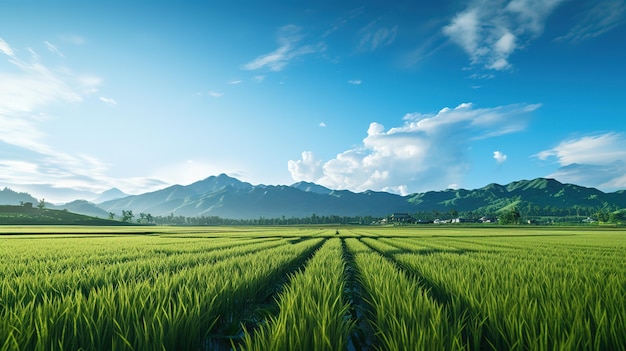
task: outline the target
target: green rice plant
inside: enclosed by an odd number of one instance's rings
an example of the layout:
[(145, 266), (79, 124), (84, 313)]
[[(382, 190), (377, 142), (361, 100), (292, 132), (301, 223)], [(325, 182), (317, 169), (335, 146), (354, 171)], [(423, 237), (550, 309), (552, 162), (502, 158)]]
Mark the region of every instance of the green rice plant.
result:
[[(340, 227), (340, 236), (327, 227), (267, 227), (149, 228), (155, 235), (136, 235), (147, 229), (63, 227), (0, 228), (2, 232), (18, 235), (0, 235), (0, 350), (89, 350), (93, 349), (146, 350), (211, 349), (214, 341), (240, 337), (242, 321), (259, 322), (257, 309), (271, 299), (284, 282), (284, 288), (277, 298), (280, 311), (244, 335), (243, 349), (402, 349), (626, 350), (626, 265), (626, 231), (618, 229), (518, 228), (408, 227)], [(359, 340), (375, 340), (373, 345), (354, 345), (347, 341), (352, 332), (366, 323), (372, 335)], [(350, 315), (348, 302), (359, 291), (366, 312)], [(354, 272), (359, 289), (346, 290), (346, 270)], [(342, 258), (341, 240), (350, 251), (351, 260)]]
[(255, 330), (246, 332), (241, 350), (346, 350), (348, 339), (354, 324), (348, 317), (349, 306), (346, 300), (345, 291), (345, 263), (343, 259), (341, 241), (335, 238), (327, 240), (325, 244), (306, 265), (305, 270), (292, 275), (290, 281), (278, 298), (279, 315), (268, 317), (267, 322)]
[(451, 318), (444, 307), (429, 297), (427, 291), (423, 289), (417, 281), (407, 276), (392, 263), (356, 239), (346, 239), (346, 245), (354, 256), (358, 279), (365, 292), (364, 299), (370, 308), (369, 319), (378, 341), (378, 349), (385, 350), (456, 350), (466, 348), (461, 335), (463, 324), (463, 318), (454, 319), (454, 323), (450, 323)]
[[(3, 277), (0, 295), (0, 335), (6, 335), (1, 348), (8, 350), (88, 349), (159, 350), (197, 349), (212, 330), (238, 324), (245, 307), (269, 295), (272, 283), (288, 272), (321, 244), (322, 239), (308, 240), (298, 243), (261, 241), (255, 249), (247, 245), (219, 250), (152, 257), (149, 247), (136, 246), (137, 250), (146, 254), (107, 266), (106, 264), (82, 265), (71, 261), (71, 256), (82, 262), (82, 257), (102, 254), (86, 241), (64, 238), (59, 240), (68, 244), (71, 253), (56, 246), (56, 254), (60, 263), (55, 265), (55, 252), (44, 246), (30, 246), (30, 262), (24, 262), (21, 273)], [(130, 239), (124, 244), (147, 244), (159, 238)], [(125, 251), (119, 246), (111, 246), (107, 249), (113, 254)], [(4, 258), (1, 268), (11, 267), (11, 260)], [(22, 257), (10, 256), (19, 261)]]
[[(468, 316), (468, 326), (473, 326), (469, 332), (475, 348), (519, 350), (553, 349), (584, 350), (625, 350), (623, 338), (626, 333), (626, 285), (623, 278), (626, 274), (623, 259), (626, 249), (606, 250), (600, 246), (592, 246), (585, 249), (571, 247), (573, 242), (583, 243), (578, 239), (552, 239), (550, 244), (531, 238), (507, 239), (508, 249), (460, 254), (454, 251), (424, 254), (419, 251), (400, 253), (387, 250), (400, 265), (420, 276), (439, 299), (461, 304)], [(499, 247), (499, 240), (494, 240), (495, 247)]]
[[(219, 250), (208, 250), (195, 253), (183, 253), (175, 255), (155, 255), (147, 248), (140, 252), (126, 253), (125, 248), (114, 246), (108, 252), (95, 254), (89, 245), (93, 239), (81, 242), (83, 246), (75, 246), (77, 241), (69, 241), (71, 245), (65, 248), (40, 248), (36, 251), (19, 253), (12, 258), (12, 262), (3, 273), (3, 280), (14, 285), (0, 292), (0, 297), (9, 294), (30, 298), (37, 298), (50, 291), (59, 295), (79, 288), (86, 294), (92, 288), (112, 284), (116, 285), (126, 281), (139, 281), (154, 278), (161, 274), (172, 274), (181, 269), (213, 263), (224, 259), (271, 248), (286, 245), (287, 241), (262, 241)], [(32, 279), (40, 272), (45, 272), (46, 280)], [(156, 240), (152, 238), (143, 238), (137, 244), (145, 245), (144, 240)], [(12, 301), (13, 297), (5, 296), (7, 301)], [(125, 243), (133, 245), (132, 241)], [(112, 246), (118, 242), (111, 242)]]

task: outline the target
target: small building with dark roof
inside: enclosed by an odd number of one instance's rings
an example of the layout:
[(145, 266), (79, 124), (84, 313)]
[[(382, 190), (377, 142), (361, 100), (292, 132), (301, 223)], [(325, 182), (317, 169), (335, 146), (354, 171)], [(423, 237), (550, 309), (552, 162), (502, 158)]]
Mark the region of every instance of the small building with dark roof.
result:
[(390, 222), (395, 223), (413, 223), (414, 221), (413, 217), (410, 214), (406, 213), (393, 213), (390, 218)]

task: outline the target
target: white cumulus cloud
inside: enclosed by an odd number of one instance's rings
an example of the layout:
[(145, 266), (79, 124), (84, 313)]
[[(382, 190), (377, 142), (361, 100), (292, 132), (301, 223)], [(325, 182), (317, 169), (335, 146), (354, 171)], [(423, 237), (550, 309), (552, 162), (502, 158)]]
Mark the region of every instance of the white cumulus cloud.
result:
[(297, 181), (306, 181), (312, 179), (316, 179), (322, 176), (321, 165), (322, 167), (322, 162), (314, 157), (313, 153), (309, 151), (304, 151), (301, 155), (301, 160), (288, 160), (288, 169), (290, 172), (293, 179)]
[(499, 165), (500, 164), (506, 161), (507, 157), (508, 156), (499, 151), (494, 151), (493, 156), (493, 157)]
[(402, 126), (386, 129), (381, 123), (371, 122), (362, 144), (340, 153), (334, 158), (324, 162), (316, 158), (311, 151), (303, 152), (301, 160), (289, 160), (288, 167), (294, 180), (312, 181), (334, 189), (349, 189), (354, 191), (377, 190), (393, 191), (402, 194), (433, 189), (444, 189), (450, 184), (460, 184), (471, 163), (465, 152), (473, 141), (523, 130), (532, 111), (536, 110), (541, 105), (518, 104), (487, 108), (476, 108), (468, 102), (453, 108), (445, 108), (434, 114), (422, 114), (418, 113), (406, 114)]

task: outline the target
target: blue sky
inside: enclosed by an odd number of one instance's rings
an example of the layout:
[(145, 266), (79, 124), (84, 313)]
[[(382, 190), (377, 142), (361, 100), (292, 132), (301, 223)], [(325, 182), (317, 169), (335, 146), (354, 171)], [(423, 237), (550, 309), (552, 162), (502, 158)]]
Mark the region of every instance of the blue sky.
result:
[(626, 188), (626, 0), (584, 1), (537, 0), (423, 1), (323, 1), (111, 1), (91, 2), (69, 1), (0, 1), (0, 185), (58, 202), (91, 197), (114, 186), (128, 193), (140, 193), (224, 173), (254, 184), (290, 184), (304, 179), (336, 189), (383, 190), (403, 194), (460, 187), (468, 189), (542, 176), (610, 191)]

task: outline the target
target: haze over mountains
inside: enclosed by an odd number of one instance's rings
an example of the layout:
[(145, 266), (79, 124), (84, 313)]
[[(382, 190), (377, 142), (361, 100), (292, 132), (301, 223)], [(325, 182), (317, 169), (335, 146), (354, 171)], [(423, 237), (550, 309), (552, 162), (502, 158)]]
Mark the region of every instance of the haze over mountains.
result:
[[(333, 190), (313, 183), (301, 182), (290, 185), (253, 185), (222, 174), (209, 177), (186, 186), (174, 185), (157, 191), (136, 195), (127, 195), (117, 189), (106, 191), (94, 202), (76, 200), (63, 205), (46, 204), (48, 208), (66, 209), (71, 212), (106, 218), (110, 212), (120, 215), (123, 210), (132, 210), (135, 214), (148, 213), (154, 216), (180, 215), (185, 216), (216, 216), (236, 219), (307, 217), (313, 215), (366, 216), (384, 216), (396, 212), (460, 211), (458, 212), (479, 211), (486, 213), (494, 213), (513, 206), (538, 209), (551, 208), (563, 209), (574, 208), (602, 208), (613, 210), (626, 207), (626, 192), (622, 190), (611, 193), (605, 193), (596, 189), (561, 183), (553, 179), (541, 178), (517, 181), (506, 185), (490, 184), (475, 190), (451, 189), (443, 191), (433, 191), (405, 196), (383, 192), (368, 191), (357, 193), (345, 190)], [(5, 188), (0, 193), (0, 204), (18, 204), (22, 202), (32, 202), (36, 204), (38, 200), (29, 194), (17, 193)]]

